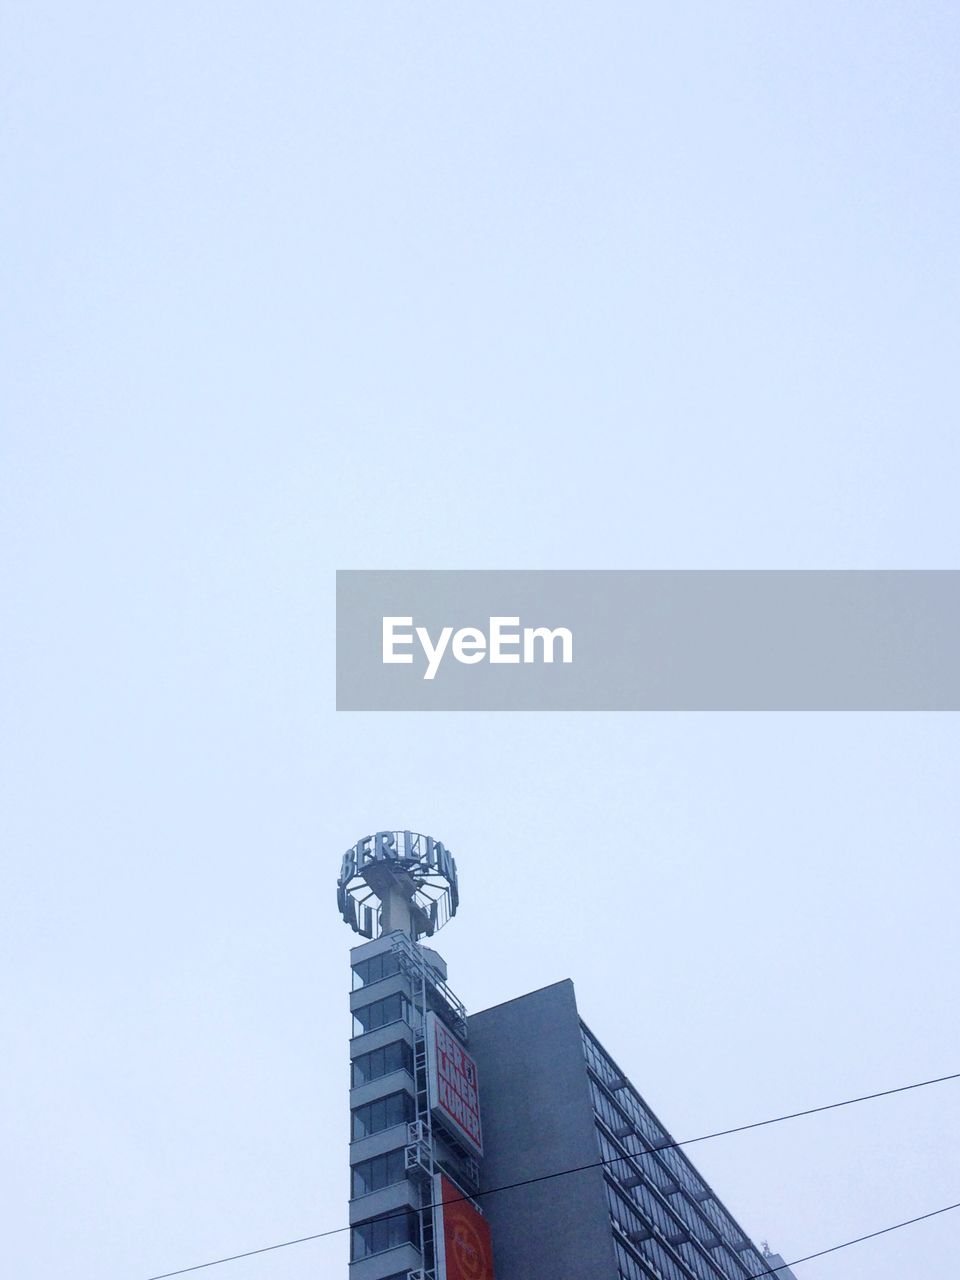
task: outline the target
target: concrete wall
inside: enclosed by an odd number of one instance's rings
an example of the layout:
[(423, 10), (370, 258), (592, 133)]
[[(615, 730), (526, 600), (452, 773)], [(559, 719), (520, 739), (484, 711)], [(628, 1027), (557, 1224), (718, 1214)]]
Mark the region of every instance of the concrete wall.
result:
[[(564, 981), (469, 1017), (469, 1050), (478, 1064), (484, 1146), (482, 1191), (600, 1160), (573, 984)], [(480, 1202), (491, 1227), (497, 1280), (617, 1280), (617, 1268), (601, 1169), (592, 1169), (482, 1196)]]

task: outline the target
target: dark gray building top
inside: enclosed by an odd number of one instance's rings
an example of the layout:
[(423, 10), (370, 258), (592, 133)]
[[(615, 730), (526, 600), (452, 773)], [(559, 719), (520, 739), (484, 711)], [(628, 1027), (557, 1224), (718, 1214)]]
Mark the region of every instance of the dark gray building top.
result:
[(599, 1155), (573, 983), (563, 982), (468, 1017), (471, 1051), (478, 1063), (481, 1097), (481, 1116), (486, 1139), (481, 1191), (586, 1165), (595, 1167), (481, 1197), (484, 1213), (491, 1225), (496, 1280), (606, 1280), (617, 1276), (615, 1251), (605, 1199), (603, 1170), (596, 1165)]
[(786, 1264), (781, 1255), (765, 1251), (764, 1258), (766, 1264), (773, 1272), (772, 1280), (798, 1280), (795, 1274)]
[(742, 1280), (770, 1274), (771, 1260), (763, 1257), (681, 1150), (671, 1146), (673, 1139), (579, 1017), (572, 982), (564, 981), (473, 1015), (468, 1019), (470, 1046), (478, 1066), (485, 1149), (480, 1200), (491, 1227), (497, 1280)]

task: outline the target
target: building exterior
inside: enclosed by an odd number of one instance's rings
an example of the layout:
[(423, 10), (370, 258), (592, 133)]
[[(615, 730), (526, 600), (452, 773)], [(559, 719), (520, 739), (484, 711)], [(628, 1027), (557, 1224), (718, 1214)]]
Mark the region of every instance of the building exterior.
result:
[[(466, 1017), (462, 1006), (446, 984), (446, 965), (436, 953), (395, 931), (351, 951), (353, 1036), (350, 1043), (351, 1171), (351, 1280), (435, 1280), (459, 1278), (453, 1253), (468, 1248), (479, 1257), (487, 1254), (486, 1270), (476, 1270), (477, 1280), (494, 1280), (488, 1232), (479, 1207), (472, 1199), (479, 1189), (480, 1120), (476, 1097), (476, 1072), (466, 1051)], [(464, 1280), (476, 1279), (468, 1270)]]
[(359, 842), (343, 858), (337, 900), (344, 919), (368, 941), (351, 950), (351, 1119), (350, 1280), (494, 1280), (490, 1232), (477, 1198), (483, 1142), (476, 1066), (468, 1050), (467, 1019), (463, 1006), (448, 986), (445, 961), (417, 939), (432, 935), (457, 909), (456, 865), (442, 844), (415, 832), (380, 832)]
[[(479, 1199), (491, 1228), (496, 1280), (742, 1280), (770, 1273), (772, 1261), (764, 1258), (654, 1114), (579, 1016), (572, 982), (564, 981), (469, 1017), (470, 1041), (482, 1088), (482, 1117), (486, 1145)], [(565, 1168), (580, 1172), (550, 1176)]]
[(457, 910), (456, 864), (441, 844), (411, 832), (381, 832), (360, 842), (343, 857), (338, 899), (343, 918), (368, 940), (351, 950), (350, 1133), (350, 1280), (740, 1280), (769, 1275), (794, 1280), (780, 1257), (759, 1252), (580, 1018), (571, 981), (560, 982), (469, 1017), (448, 985), (446, 964), (419, 936), (430, 935)]

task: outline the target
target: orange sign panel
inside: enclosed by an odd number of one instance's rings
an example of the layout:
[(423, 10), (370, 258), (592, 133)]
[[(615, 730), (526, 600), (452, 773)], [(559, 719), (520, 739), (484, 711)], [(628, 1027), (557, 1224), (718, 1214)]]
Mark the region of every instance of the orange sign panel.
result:
[(493, 1259), (489, 1225), (457, 1188), (441, 1175), (439, 1179), (440, 1198), (443, 1203), (442, 1214), (442, 1234), (445, 1269), (445, 1280), (494, 1280)]

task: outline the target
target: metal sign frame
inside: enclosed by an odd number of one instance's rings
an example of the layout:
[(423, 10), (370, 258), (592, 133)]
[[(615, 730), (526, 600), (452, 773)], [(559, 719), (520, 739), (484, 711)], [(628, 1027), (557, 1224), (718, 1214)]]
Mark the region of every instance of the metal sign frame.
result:
[(381, 906), (388, 892), (399, 887), (413, 909), (418, 934), (432, 935), (452, 918), (459, 906), (459, 891), (455, 859), (442, 843), (428, 836), (408, 831), (382, 831), (363, 838), (344, 854), (338, 881), (337, 899), (342, 918), (361, 936), (374, 938), (379, 921)]
[(434, 1012), (429, 1011), (425, 1020), (425, 1037), (429, 1096), (432, 1113), (468, 1150), (479, 1158), (483, 1153), (477, 1065), (460, 1041)]

